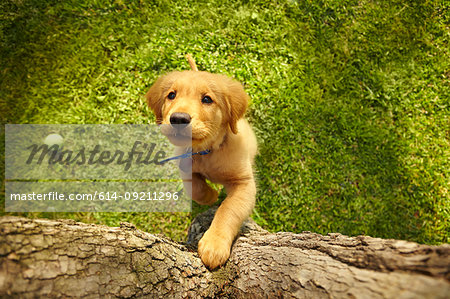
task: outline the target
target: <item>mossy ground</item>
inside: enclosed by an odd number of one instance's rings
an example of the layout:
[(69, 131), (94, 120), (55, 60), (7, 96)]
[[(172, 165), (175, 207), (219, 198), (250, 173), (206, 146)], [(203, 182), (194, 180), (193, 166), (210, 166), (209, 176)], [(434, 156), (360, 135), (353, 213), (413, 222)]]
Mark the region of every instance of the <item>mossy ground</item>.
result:
[[(449, 50), (449, 10), (444, 1), (123, 1), (67, 1), (10, 0), (0, 3), (0, 101), (3, 123), (153, 123), (154, 118), (142, 97), (157, 77), (168, 71), (188, 69), (184, 54), (192, 53), (200, 69), (230, 75), (241, 81), (253, 100), (247, 115), (257, 134), (261, 150), (255, 164), (258, 183), (258, 199), (253, 219), (270, 231), (312, 231), (320, 233), (337, 232), (349, 235), (367, 234), (375, 237), (404, 239), (427, 243), (448, 242), (450, 234), (449, 215), (450, 150), (449, 133), (450, 63)], [(179, 240), (184, 238), (190, 217), (202, 209), (195, 205), (193, 214), (99, 213), (28, 213), (29, 217), (67, 217), (82, 221), (117, 225), (121, 221), (128, 221), (147, 231), (162, 233)]]

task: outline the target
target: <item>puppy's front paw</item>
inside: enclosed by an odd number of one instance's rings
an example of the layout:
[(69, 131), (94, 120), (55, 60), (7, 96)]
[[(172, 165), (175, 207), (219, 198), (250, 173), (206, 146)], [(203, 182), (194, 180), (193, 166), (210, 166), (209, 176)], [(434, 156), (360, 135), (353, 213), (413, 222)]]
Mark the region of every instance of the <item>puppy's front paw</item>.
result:
[(224, 264), (230, 255), (231, 243), (226, 236), (222, 236), (221, 234), (210, 229), (208, 229), (205, 233), (201, 239), (198, 244), (198, 252), (200, 256), (203, 263), (211, 270), (215, 268)]
[(215, 189), (210, 188), (209, 192), (207, 194), (201, 203), (201, 204), (206, 205), (213, 205), (218, 199), (218, 195), (219, 195), (218, 191), (214, 190)]
[(193, 185), (193, 193), (192, 198), (198, 203), (202, 205), (211, 205), (215, 203), (217, 201), (219, 193), (205, 183), (204, 189), (196, 185)]

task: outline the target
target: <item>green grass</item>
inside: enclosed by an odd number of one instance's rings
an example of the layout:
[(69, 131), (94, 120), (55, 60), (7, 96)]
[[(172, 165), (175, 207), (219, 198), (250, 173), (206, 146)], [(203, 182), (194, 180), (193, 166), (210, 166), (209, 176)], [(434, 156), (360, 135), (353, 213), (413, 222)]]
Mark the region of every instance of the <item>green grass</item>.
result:
[[(210, 1), (53, 1), (23, 0), (1, 2), (0, 7), (0, 81), (0, 105), (3, 123), (153, 123), (154, 117), (146, 106), (143, 95), (159, 75), (172, 70), (188, 69), (184, 54), (192, 53), (200, 69), (230, 75), (243, 82), (252, 99), (248, 115), (259, 139), (260, 153), (255, 162), (259, 190), (253, 219), (270, 231), (312, 231), (320, 233), (337, 232), (349, 235), (367, 234), (375, 237), (404, 239), (433, 244), (449, 242), (450, 185), (450, 97), (449, 12), (444, 1)], [(117, 225), (121, 221), (129, 221), (150, 232), (163, 233), (178, 240), (184, 239), (189, 221), (201, 208), (195, 205), (193, 214), (93, 213), (28, 214), (29, 217), (68, 217), (83, 221)]]

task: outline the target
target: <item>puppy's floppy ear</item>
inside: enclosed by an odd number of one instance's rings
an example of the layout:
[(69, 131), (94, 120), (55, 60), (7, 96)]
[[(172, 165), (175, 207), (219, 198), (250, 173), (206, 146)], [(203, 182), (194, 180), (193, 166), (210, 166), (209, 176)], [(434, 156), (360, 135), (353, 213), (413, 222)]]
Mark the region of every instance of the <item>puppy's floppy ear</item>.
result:
[(156, 117), (156, 121), (159, 125), (162, 121), (162, 106), (163, 106), (166, 94), (169, 89), (175, 81), (178, 76), (180, 72), (172, 72), (157, 79), (157, 80), (151, 87), (145, 96), (147, 101), (148, 106), (152, 109)]
[(234, 134), (238, 133), (237, 127), (237, 123), (239, 119), (243, 117), (246, 111), (248, 104), (250, 98), (245, 91), (241, 83), (235, 80), (226, 77), (226, 89), (224, 92), (229, 113), (229, 125), (231, 130)]

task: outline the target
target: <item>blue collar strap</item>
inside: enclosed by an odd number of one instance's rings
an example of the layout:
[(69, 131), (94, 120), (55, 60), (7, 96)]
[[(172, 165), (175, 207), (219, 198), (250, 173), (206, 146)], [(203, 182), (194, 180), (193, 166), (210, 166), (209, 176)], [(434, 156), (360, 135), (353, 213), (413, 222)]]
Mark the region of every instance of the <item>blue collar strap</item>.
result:
[(189, 158), (195, 155), (205, 155), (210, 153), (212, 151), (208, 149), (206, 150), (205, 150), (193, 153), (192, 151), (189, 151), (184, 154), (177, 156), (171, 157), (161, 161), (159, 161), (159, 164), (163, 164), (167, 162), (172, 160)]

